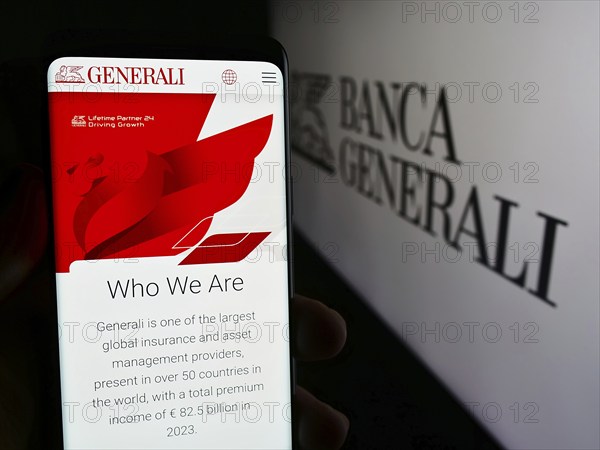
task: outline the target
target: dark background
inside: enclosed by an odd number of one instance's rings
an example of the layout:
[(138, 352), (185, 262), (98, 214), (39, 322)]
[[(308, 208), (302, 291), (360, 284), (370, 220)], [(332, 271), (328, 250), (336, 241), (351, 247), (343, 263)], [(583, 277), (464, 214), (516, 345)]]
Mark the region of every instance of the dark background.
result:
[[(321, 300), (341, 313), (348, 323), (348, 342), (342, 353), (330, 361), (297, 364), (297, 380), (317, 396), (342, 411), (350, 418), (351, 426), (345, 449), (477, 449), (497, 448), (493, 441), (473, 420), (458, 403), (376, 316), (366, 303), (357, 297), (318, 255), (301, 235), (295, 232), (294, 263), (296, 288), (298, 292)], [(264, 1), (204, 4), (195, 2), (182, 6), (174, 2), (149, 3), (121, 2), (95, 4), (76, 2), (49, 3), (11, 2), (3, 5), (0, 23), (0, 134), (2, 141), (0, 156), (0, 175), (1, 187), (0, 220), (5, 221), (14, 211), (12, 204), (20, 170), (14, 168), (24, 162), (44, 167), (46, 157), (43, 70), (41, 62), (43, 43), (57, 30), (80, 29), (102, 30), (110, 37), (115, 29), (133, 32), (153, 32), (168, 40), (170, 34), (189, 33), (192, 44), (208, 34), (268, 34), (269, 5)], [(23, 441), (15, 443), (15, 449), (27, 441), (28, 448), (54, 448), (60, 445), (60, 405), (58, 391), (57, 344), (50, 254), (47, 250), (41, 263), (29, 280), (6, 299), (0, 299), (0, 361), (18, 382), (10, 400), (24, 406), (20, 414), (0, 413), (0, 434), (4, 427), (23, 426)], [(0, 236), (0, 243), (6, 243), (12, 236)], [(5, 264), (10, 255), (0, 252)], [(0, 374), (0, 383), (7, 382)]]

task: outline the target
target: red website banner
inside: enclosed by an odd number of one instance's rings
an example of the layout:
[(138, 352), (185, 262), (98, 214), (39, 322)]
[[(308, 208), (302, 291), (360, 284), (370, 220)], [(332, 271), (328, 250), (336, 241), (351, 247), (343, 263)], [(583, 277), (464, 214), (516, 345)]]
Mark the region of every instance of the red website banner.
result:
[[(271, 132), (273, 116), (269, 115), (199, 141), (198, 137), (215, 98), (215, 94), (183, 94), (54, 92), (49, 94), (53, 175), (56, 260), (57, 272), (68, 272), (71, 261), (86, 259), (127, 258), (174, 255), (197, 246), (183, 263), (191, 264), (239, 261), (252, 251), (269, 233), (262, 230), (234, 235), (215, 235), (207, 237), (206, 244), (197, 245), (206, 235), (214, 215), (240, 199), (251, 181), (255, 159), (265, 147)], [(228, 246), (228, 251), (219, 253), (214, 248), (219, 245)]]

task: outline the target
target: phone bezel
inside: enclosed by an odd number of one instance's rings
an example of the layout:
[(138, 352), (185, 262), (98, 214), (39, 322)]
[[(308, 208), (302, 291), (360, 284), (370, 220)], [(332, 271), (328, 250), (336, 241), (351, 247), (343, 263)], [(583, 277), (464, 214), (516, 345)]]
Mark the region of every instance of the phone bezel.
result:
[[(291, 314), (294, 291), (293, 274), (293, 246), (292, 225), (293, 207), (291, 169), (289, 101), (289, 79), (287, 54), (279, 42), (274, 39), (262, 36), (215, 35), (200, 37), (182, 33), (176, 35), (152, 32), (134, 34), (124, 30), (100, 31), (66, 30), (52, 35), (45, 43), (43, 73), (43, 93), (46, 130), (46, 148), (45, 155), (47, 198), (50, 213), (49, 230), (49, 244), (54, 255), (55, 250), (52, 201), (52, 186), (48, 95), (46, 74), (52, 62), (63, 57), (86, 57), (172, 59), (234, 61), (256, 61), (272, 63), (280, 69), (283, 77), (284, 113), (284, 150), (286, 205), (286, 224), (287, 244), (286, 249), (288, 280), (288, 315), (290, 356), (293, 348), (294, 325)], [(295, 393), (295, 365), (293, 355), (289, 362), (290, 386), (292, 402), (290, 427), (292, 442), (292, 449), (298, 448), (297, 430), (294, 421), (296, 411), (293, 400)], [(53, 281), (54, 305), (57, 309), (57, 296), (54, 276)], [(52, 272), (56, 273), (54, 259), (52, 259)], [(63, 444), (64, 440), (61, 427), (60, 434)], [(61, 406), (60, 411), (61, 417), (65, 414)]]

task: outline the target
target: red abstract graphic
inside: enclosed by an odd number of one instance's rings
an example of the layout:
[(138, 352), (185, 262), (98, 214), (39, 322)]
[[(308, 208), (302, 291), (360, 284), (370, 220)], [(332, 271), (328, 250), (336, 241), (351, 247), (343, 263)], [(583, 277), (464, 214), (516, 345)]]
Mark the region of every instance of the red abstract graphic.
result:
[(194, 247), (181, 264), (196, 264), (240, 261), (265, 239), (269, 232), (212, 235), (203, 241), (215, 214), (238, 201), (249, 186), (255, 159), (265, 147), (271, 132), (273, 116), (269, 115), (202, 140), (196, 141), (214, 100), (214, 94), (161, 94), (67, 93), (50, 93), (50, 105), (57, 272), (68, 272), (70, 263), (76, 260), (88, 259), (127, 258), (175, 255)]

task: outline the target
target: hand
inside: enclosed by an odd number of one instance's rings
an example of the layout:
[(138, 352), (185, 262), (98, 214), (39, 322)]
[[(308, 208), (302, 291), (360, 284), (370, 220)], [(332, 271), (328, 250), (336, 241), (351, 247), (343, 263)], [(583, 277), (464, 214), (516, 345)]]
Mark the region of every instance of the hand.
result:
[[(41, 401), (40, 396), (35, 394), (36, 388), (43, 383), (44, 374), (31, 361), (31, 349), (35, 344), (34, 339), (19, 331), (18, 323), (22, 320), (27, 321), (30, 315), (40, 314), (53, 309), (51, 290), (41, 285), (48, 282), (50, 269), (36, 270), (46, 249), (48, 228), (42, 172), (31, 166), (23, 166), (18, 169), (14, 180), (9, 180), (3, 192), (13, 192), (10, 198), (5, 198), (1, 205), (0, 234), (2, 241), (0, 254), (0, 317), (6, 326), (2, 326), (4, 342), (9, 344), (0, 354), (0, 449), (12, 449), (25, 448), (27, 444), (45, 437), (35, 436), (33, 414), (38, 409), (35, 403)], [(292, 300), (291, 311), (295, 336), (293, 352), (297, 360), (314, 361), (333, 357), (343, 348), (346, 338), (346, 328), (344, 320), (338, 313), (319, 302), (302, 296), (297, 296)], [(319, 400), (301, 387), (297, 387), (295, 398), (295, 424), (302, 449), (311, 450), (332, 450), (340, 448), (344, 441), (349, 427), (349, 421), (344, 415)], [(44, 295), (30, 296), (30, 290), (20, 291), (19, 286), (37, 284), (35, 291)]]
[[(293, 300), (291, 314), (294, 325), (293, 329), (295, 333), (295, 347), (293, 351), (296, 358), (300, 360), (312, 361), (326, 359), (333, 357), (343, 348), (346, 338), (346, 327), (344, 319), (336, 312), (318, 301), (297, 295)], [(307, 391), (298, 386), (296, 390), (296, 408), (297, 430), (300, 444), (303, 449), (318, 450), (331, 450), (340, 448), (345, 440), (349, 427), (349, 421), (343, 414), (317, 399)]]

